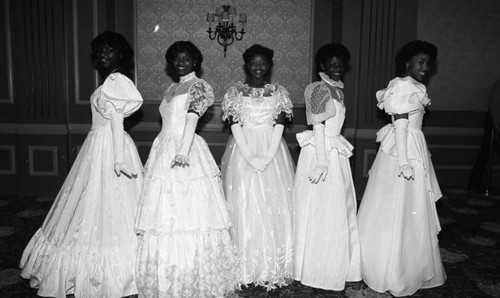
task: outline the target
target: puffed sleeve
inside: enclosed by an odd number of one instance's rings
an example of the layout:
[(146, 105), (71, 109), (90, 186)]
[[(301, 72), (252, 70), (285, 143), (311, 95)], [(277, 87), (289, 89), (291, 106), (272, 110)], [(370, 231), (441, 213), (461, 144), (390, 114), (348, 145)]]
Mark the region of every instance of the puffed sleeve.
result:
[(126, 117), (132, 114), (139, 109), (143, 102), (143, 98), (132, 81), (127, 77), (120, 73), (113, 73), (107, 77), (101, 88), (99, 99), (97, 101), (97, 109), (102, 116), (109, 119), (111, 114), (116, 113), (121, 113)]
[(224, 96), (221, 107), (223, 113), (222, 118), (223, 121), (230, 120), (236, 122), (240, 122), (239, 113), (239, 109), (241, 105), (240, 98), (240, 93), (238, 89), (234, 86), (229, 88)]
[(192, 85), (189, 89), (189, 95), (188, 99), (186, 103), (188, 111), (196, 113), (200, 118), (206, 111), (214, 102), (214, 95), (212, 87), (208, 83), (203, 80), (199, 79), (197, 82)]
[(424, 106), (430, 103), (430, 101), (427, 96), (425, 86), (421, 84), (417, 85), (408, 79), (402, 78), (396, 78), (390, 81), (387, 88), (377, 91), (376, 95), (378, 102), (377, 106), (390, 115), (399, 114), (411, 113), (422, 108)]
[(277, 120), (280, 115), (280, 114), (284, 113), (286, 117), (286, 118), (291, 119), (293, 115), (293, 105), (290, 99), (288, 91), (283, 87), (279, 85), (276, 86), (275, 95), (277, 99), (277, 102), (274, 119)]
[(329, 89), (321, 82), (317, 82), (311, 84), (306, 87), (304, 94), (306, 106), (306, 114), (307, 124), (312, 125), (319, 124), (324, 121), (335, 116), (336, 111), (335, 109), (335, 105), (333, 104)]

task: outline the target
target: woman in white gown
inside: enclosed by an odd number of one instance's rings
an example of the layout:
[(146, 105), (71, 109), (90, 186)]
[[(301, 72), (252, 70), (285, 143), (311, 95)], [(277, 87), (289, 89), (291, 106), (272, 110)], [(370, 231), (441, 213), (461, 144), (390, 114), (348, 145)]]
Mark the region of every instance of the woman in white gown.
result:
[(308, 286), (330, 290), (342, 291), (346, 281), (361, 281), (360, 262), (360, 253), (356, 215), (357, 204), (349, 160), (353, 147), (340, 133), (345, 119), (343, 84), (340, 79), (350, 58), (349, 52), (342, 44), (327, 44), (320, 48), (316, 55), (316, 64), (321, 80), (308, 85), (305, 91), (306, 113), (308, 125), (313, 125), (313, 129), (297, 134), (298, 143), (302, 147), (298, 162), (294, 188), (294, 245), (295, 279)]
[(221, 162), (224, 188), (233, 225), (232, 233), (233, 241), (238, 248), (241, 261), (241, 272), (238, 282), (243, 285), (252, 284), (264, 286), (269, 289), (284, 285), (293, 278), (292, 229), (292, 200), (294, 164), (285, 142), (282, 137), (286, 118), (292, 116), (292, 104), (287, 92), (282, 86), (270, 83), (273, 51), (260, 45), (252, 45), (243, 55), (247, 77), (245, 83), (238, 83), (227, 91), (222, 104), (223, 120), (230, 121), (232, 136), (229, 140)]
[(123, 36), (114, 32), (106, 31), (94, 39), (91, 43), (93, 63), (104, 81), (93, 93), (90, 100), (92, 116), (92, 127), (84, 142), (74, 163), (41, 228), (35, 234), (24, 251), (20, 264), (22, 277), (29, 279), (32, 287), (38, 288), (38, 295), (49, 297), (65, 297), (71, 293), (76, 297), (119, 297), (137, 294), (137, 290), (134, 277), (136, 250), (136, 236), (134, 232), (135, 217), (142, 184), (142, 165), (134, 143), (123, 128), (123, 118), (135, 112), (142, 105), (142, 98), (132, 81), (124, 74), (131, 70), (133, 55), (133, 50)]
[(178, 83), (172, 84), (166, 91), (159, 108), (162, 119), (162, 129), (152, 146), (145, 168), (145, 179), (136, 226), (139, 237), (137, 265), (137, 280), (139, 291), (139, 297), (222, 297), (235, 288), (235, 264), (234, 251), (229, 234), (230, 222), (223, 193), (219, 170), (205, 141), (195, 133), (197, 121), (214, 102), (214, 96), (211, 86), (195, 74), (201, 70), (202, 55), (198, 48), (189, 41), (177, 41), (170, 46), (166, 52), (167, 70)]
[(405, 296), (414, 294), (418, 289), (436, 287), (442, 285), (446, 278), (440, 255), (437, 235), (441, 228), (434, 203), (440, 198), (441, 194), (425, 139), (421, 129), (425, 107), (430, 104), (424, 83), (428, 77), (437, 55), (437, 48), (432, 44), (417, 40), (407, 44), (398, 52), (396, 63), (401, 77), (397, 77), (389, 82), (388, 87), (377, 92), (378, 107), (392, 116), (392, 122), (381, 129), (377, 134), (377, 140), (381, 145), (370, 171), (368, 183), (358, 211), (358, 221), (361, 249), (363, 279), (369, 287), (379, 292), (389, 291), (393, 296)]

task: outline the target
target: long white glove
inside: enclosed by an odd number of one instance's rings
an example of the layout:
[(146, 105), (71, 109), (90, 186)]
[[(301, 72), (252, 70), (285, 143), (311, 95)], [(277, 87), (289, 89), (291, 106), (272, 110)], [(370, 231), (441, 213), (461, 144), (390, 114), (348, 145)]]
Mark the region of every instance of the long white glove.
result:
[(315, 168), (309, 177), (310, 183), (316, 184), (320, 181), (325, 181), (326, 177), (328, 173), (328, 167), (326, 155), (325, 134), (325, 124), (317, 124), (313, 126), (313, 130), (315, 142), (316, 160), (316, 164)]
[(407, 156), (407, 149), (408, 131), (409, 119), (401, 118), (394, 121), (395, 131), (395, 138), (396, 148), (398, 156), (398, 163), (399, 167), (398, 172), (398, 177), (401, 177), (401, 174), (405, 179), (409, 180), (414, 178), (414, 170), (409, 163)]
[(117, 176), (120, 177), (121, 173), (125, 174), (129, 178), (137, 178), (137, 173), (129, 164), (124, 161), (124, 133), (123, 122), (124, 116), (120, 113), (111, 113), (110, 118), (111, 128), (113, 137), (113, 141), (115, 157), (114, 166), (114, 170)]
[(269, 147), (263, 159), (265, 163), (266, 166), (273, 160), (278, 150), (279, 146), (281, 143), (283, 133), (284, 129), (284, 125), (280, 124), (275, 124), (273, 128), (273, 130)]
[(179, 150), (174, 158), (171, 163), (171, 167), (179, 166), (184, 167), (189, 166), (189, 154), (192, 144), (194, 137), (197, 124), (199, 117), (196, 113), (187, 113), (186, 117), (186, 121), (183, 133), (182, 141), (181, 146)]
[(260, 171), (264, 171), (266, 165), (265, 161), (261, 158), (251, 153), (246, 142), (242, 129), (239, 123), (236, 123), (231, 126), (231, 130), (234, 138), (239, 150), (245, 159), (255, 170)]

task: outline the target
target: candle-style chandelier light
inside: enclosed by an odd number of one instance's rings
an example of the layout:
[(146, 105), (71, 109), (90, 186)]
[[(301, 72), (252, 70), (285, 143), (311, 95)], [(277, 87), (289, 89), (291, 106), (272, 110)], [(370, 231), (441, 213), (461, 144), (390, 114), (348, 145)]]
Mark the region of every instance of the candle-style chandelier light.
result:
[[(241, 30), (237, 32), (237, 28), (235, 24), (235, 20), (237, 16), (236, 8), (232, 7), (229, 5), (222, 5), (222, 7), (216, 7), (215, 13), (211, 12), (207, 13), (206, 21), (209, 22), (209, 28), (207, 31), (211, 40), (217, 39), (218, 43), (223, 46), (224, 50), (224, 57), (226, 57), (227, 47), (232, 44), (236, 40), (241, 41), (245, 33), (244, 29), (245, 24), (247, 21), (247, 17), (246, 13), (240, 13), (238, 20), (239, 23), (241, 23)], [(217, 17), (217, 24), (214, 31), (212, 28), (212, 23), (215, 22), (215, 17)]]

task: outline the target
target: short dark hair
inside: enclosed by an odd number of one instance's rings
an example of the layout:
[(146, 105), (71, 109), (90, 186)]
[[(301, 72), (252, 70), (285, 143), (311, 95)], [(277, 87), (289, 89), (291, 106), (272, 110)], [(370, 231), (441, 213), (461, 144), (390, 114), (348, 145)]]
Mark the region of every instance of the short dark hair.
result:
[[(271, 76), (272, 72), (273, 62), (274, 50), (271, 49), (266, 47), (259, 44), (255, 44), (248, 48), (247, 48), (243, 54), (243, 58), (245, 66), (249, 64), (254, 57), (259, 55), (264, 57), (267, 61), (269, 64), (269, 70), (266, 78), (267, 82)], [(245, 72), (248, 77), (249, 75), (247, 67), (244, 67)]]
[[(177, 54), (186, 53), (192, 58), (194, 63), (193, 67), (196, 74), (199, 78), (201, 75), (201, 67), (203, 60), (203, 56), (200, 50), (190, 41), (176, 41), (171, 45), (170, 45), (165, 54), (165, 58), (167, 62), (167, 68), (171, 67)], [(175, 73), (171, 75), (176, 75)]]
[(122, 34), (112, 31), (104, 31), (92, 40), (90, 44), (91, 48), (91, 61), (95, 64), (98, 58), (98, 52), (99, 48), (105, 45), (117, 50), (121, 58), (120, 61), (120, 67), (117, 71), (131, 78), (134, 65), (133, 57), (134, 55), (134, 51), (130, 44)]
[(396, 72), (398, 76), (404, 76), (406, 71), (406, 63), (410, 61), (413, 56), (420, 54), (427, 54), (429, 57), (431, 67), (435, 64), (437, 57), (437, 47), (433, 44), (425, 41), (419, 40), (414, 40), (404, 45), (397, 53), (396, 56)]
[(334, 57), (340, 59), (347, 65), (351, 57), (348, 49), (343, 45), (339, 43), (330, 43), (324, 45), (318, 49), (315, 57), (316, 71), (318, 74), (321, 70), (321, 64), (324, 64)]

